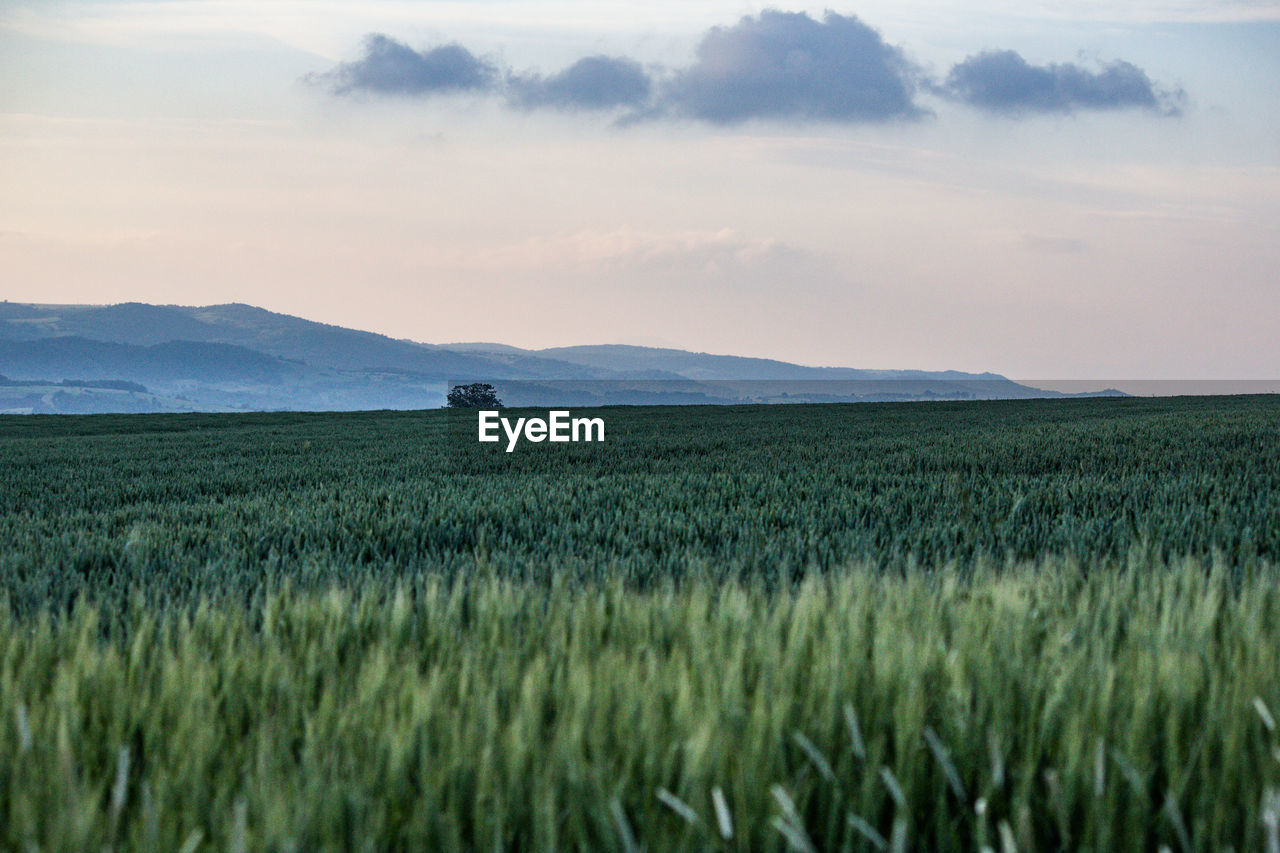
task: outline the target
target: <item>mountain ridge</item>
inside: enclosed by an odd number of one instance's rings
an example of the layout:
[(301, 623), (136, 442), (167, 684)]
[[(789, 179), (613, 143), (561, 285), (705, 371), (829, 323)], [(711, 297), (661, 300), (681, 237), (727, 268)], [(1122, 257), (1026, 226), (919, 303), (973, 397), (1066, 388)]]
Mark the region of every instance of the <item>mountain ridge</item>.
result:
[(494, 342), (423, 343), (301, 318), (242, 303), (190, 306), (130, 302), (107, 305), (0, 303), (0, 374), (23, 380), (115, 380), (141, 383), (157, 395), (182, 398), (185, 405), (215, 409), (301, 409), (424, 408), (441, 405), (449, 383), (484, 380), (498, 385), (508, 403), (591, 405), (634, 402), (780, 402), (881, 399), (976, 399), (1063, 396), (1013, 382), (1000, 374), (807, 366), (776, 360), (653, 347), (607, 344), (527, 349)]

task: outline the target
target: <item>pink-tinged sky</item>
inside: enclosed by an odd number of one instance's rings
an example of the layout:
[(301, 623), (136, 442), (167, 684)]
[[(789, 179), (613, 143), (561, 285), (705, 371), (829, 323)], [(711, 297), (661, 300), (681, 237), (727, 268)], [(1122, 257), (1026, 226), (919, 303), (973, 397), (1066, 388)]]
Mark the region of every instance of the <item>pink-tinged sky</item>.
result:
[(640, 343), (853, 367), (989, 370), (1020, 377), (1278, 378), (1280, 366), (1280, 4), (1239, 2), (1031, 3), (876, 2), (836, 7), (789, 5), (785, 16), (753, 2), (535, 2), (528, 0), (317, 2), (17, 0), (0, 7), (0, 298), (30, 302), (247, 303), (323, 321), (429, 342), (487, 339), (531, 348), (586, 343)]

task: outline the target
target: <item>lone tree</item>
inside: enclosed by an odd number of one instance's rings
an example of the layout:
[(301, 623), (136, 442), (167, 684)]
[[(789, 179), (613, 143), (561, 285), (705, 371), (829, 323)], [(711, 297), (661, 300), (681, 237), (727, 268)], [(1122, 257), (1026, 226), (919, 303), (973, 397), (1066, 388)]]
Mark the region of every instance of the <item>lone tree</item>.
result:
[(502, 408), (502, 403), (498, 398), (492, 385), (485, 383), (473, 383), (473, 384), (453, 386), (447, 396), (446, 407), (455, 408)]

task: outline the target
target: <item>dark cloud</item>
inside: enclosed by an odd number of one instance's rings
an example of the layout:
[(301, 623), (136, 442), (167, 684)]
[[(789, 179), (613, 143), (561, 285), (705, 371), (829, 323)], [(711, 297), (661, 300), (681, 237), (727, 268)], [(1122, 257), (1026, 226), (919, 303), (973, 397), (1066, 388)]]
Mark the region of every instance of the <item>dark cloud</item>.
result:
[(648, 101), (652, 87), (651, 78), (639, 64), (629, 59), (600, 56), (582, 58), (556, 75), (546, 78), (539, 75), (513, 76), (508, 79), (509, 97), (512, 103), (526, 108), (547, 107), (574, 109), (602, 110), (623, 107), (639, 108)]
[(423, 51), (418, 51), (385, 35), (373, 34), (365, 38), (363, 57), (352, 62), (341, 63), (333, 71), (311, 79), (330, 84), (336, 93), (345, 94), (363, 91), (387, 94), (420, 95), (436, 93), (479, 91), (491, 88), (498, 79), (498, 71), (495, 66), (477, 57), (460, 45), (450, 44)]
[(380, 33), (367, 36), (362, 57), (308, 79), (343, 95), (361, 93), (419, 95), (454, 92), (486, 92), (504, 95), (510, 105), (525, 109), (626, 110), (622, 124), (659, 118), (689, 118), (725, 125), (754, 119), (855, 122), (914, 118), (928, 113), (914, 102), (918, 83), (934, 93), (992, 113), (1014, 116), (1137, 107), (1166, 115), (1179, 114), (1185, 93), (1159, 89), (1140, 67), (1119, 60), (1093, 70), (1074, 63), (1032, 65), (1014, 50), (986, 51), (954, 65), (943, 82), (927, 82), (899, 48), (886, 44), (878, 33), (855, 17), (828, 12), (819, 21), (805, 13), (766, 11), (730, 26), (713, 28), (702, 38), (693, 64), (655, 79), (638, 62), (625, 57), (589, 56), (550, 76), (506, 72), (455, 43), (419, 51)]
[(1014, 50), (984, 52), (968, 58), (951, 69), (942, 88), (944, 93), (973, 106), (993, 112), (1011, 115), (1052, 112), (1067, 113), (1085, 109), (1143, 108), (1168, 114), (1178, 114), (1182, 92), (1170, 93), (1159, 90), (1143, 70), (1128, 62), (1114, 61), (1096, 72), (1072, 63), (1052, 64), (1045, 66), (1033, 66)]
[(745, 17), (734, 26), (713, 28), (699, 44), (696, 64), (676, 74), (664, 91), (660, 107), (667, 112), (724, 124), (756, 118), (781, 118), (844, 121), (882, 120), (920, 115), (914, 103), (913, 69), (899, 50), (886, 44), (877, 32), (854, 17), (828, 12), (820, 22), (803, 13), (765, 11), (755, 18)]

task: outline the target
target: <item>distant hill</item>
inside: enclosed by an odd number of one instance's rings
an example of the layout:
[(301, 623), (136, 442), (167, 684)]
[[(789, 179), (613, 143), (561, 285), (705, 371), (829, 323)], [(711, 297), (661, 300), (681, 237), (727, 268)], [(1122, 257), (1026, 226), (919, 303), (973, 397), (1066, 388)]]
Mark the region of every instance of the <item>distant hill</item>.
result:
[(383, 335), (315, 322), (238, 303), (202, 307), (166, 306), (132, 303), (104, 306), (78, 305), (22, 305), (4, 302), (0, 307), (0, 340), (34, 340), (60, 336), (76, 336), (93, 340), (146, 346), (177, 341), (229, 344), (320, 368), (344, 370), (388, 369), (403, 370), (439, 378), (500, 375), (506, 378), (596, 378), (597, 373), (568, 363), (556, 364), (552, 358), (538, 358), (515, 348), (489, 353), (445, 348), (394, 339)]
[(304, 368), (300, 363), (293, 363), (240, 346), (225, 343), (182, 340), (142, 345), (93, 340), (76, 335), (22, 341), (0, 340), (0, 371), (37, 378), (126, 379), (143, 383), (165, 383), (176, 379), (199, 382), (278, 382)]
[[(44, 382), (117, 380), (145, 385), (147, 392), (113, 390), (121, 406), (211, 410), (428, 408), (440, 405), (450, 383), (489, 380), (509, 405), (592, 405), (622, 403), (715, 403), (1016, 398), (1062, 395), (1021, 385), (996, 374), (815, 367), (764, 359), (621, 345), (581, 346), (528, 350), (497, 343), (424, 344), (312, 321), (241, 304), (196, 307), (134, 303), (111, 305), (37, 305), (0, 302), (0, 373), (13, 379)], [(111, 406), (111, 395), (100, 387), (100, 399), (74, 401), (77, 406)], [(64, 391), (59, 401), (83, 394)], [(46, 409), (56, 393), (42, 396)]]

